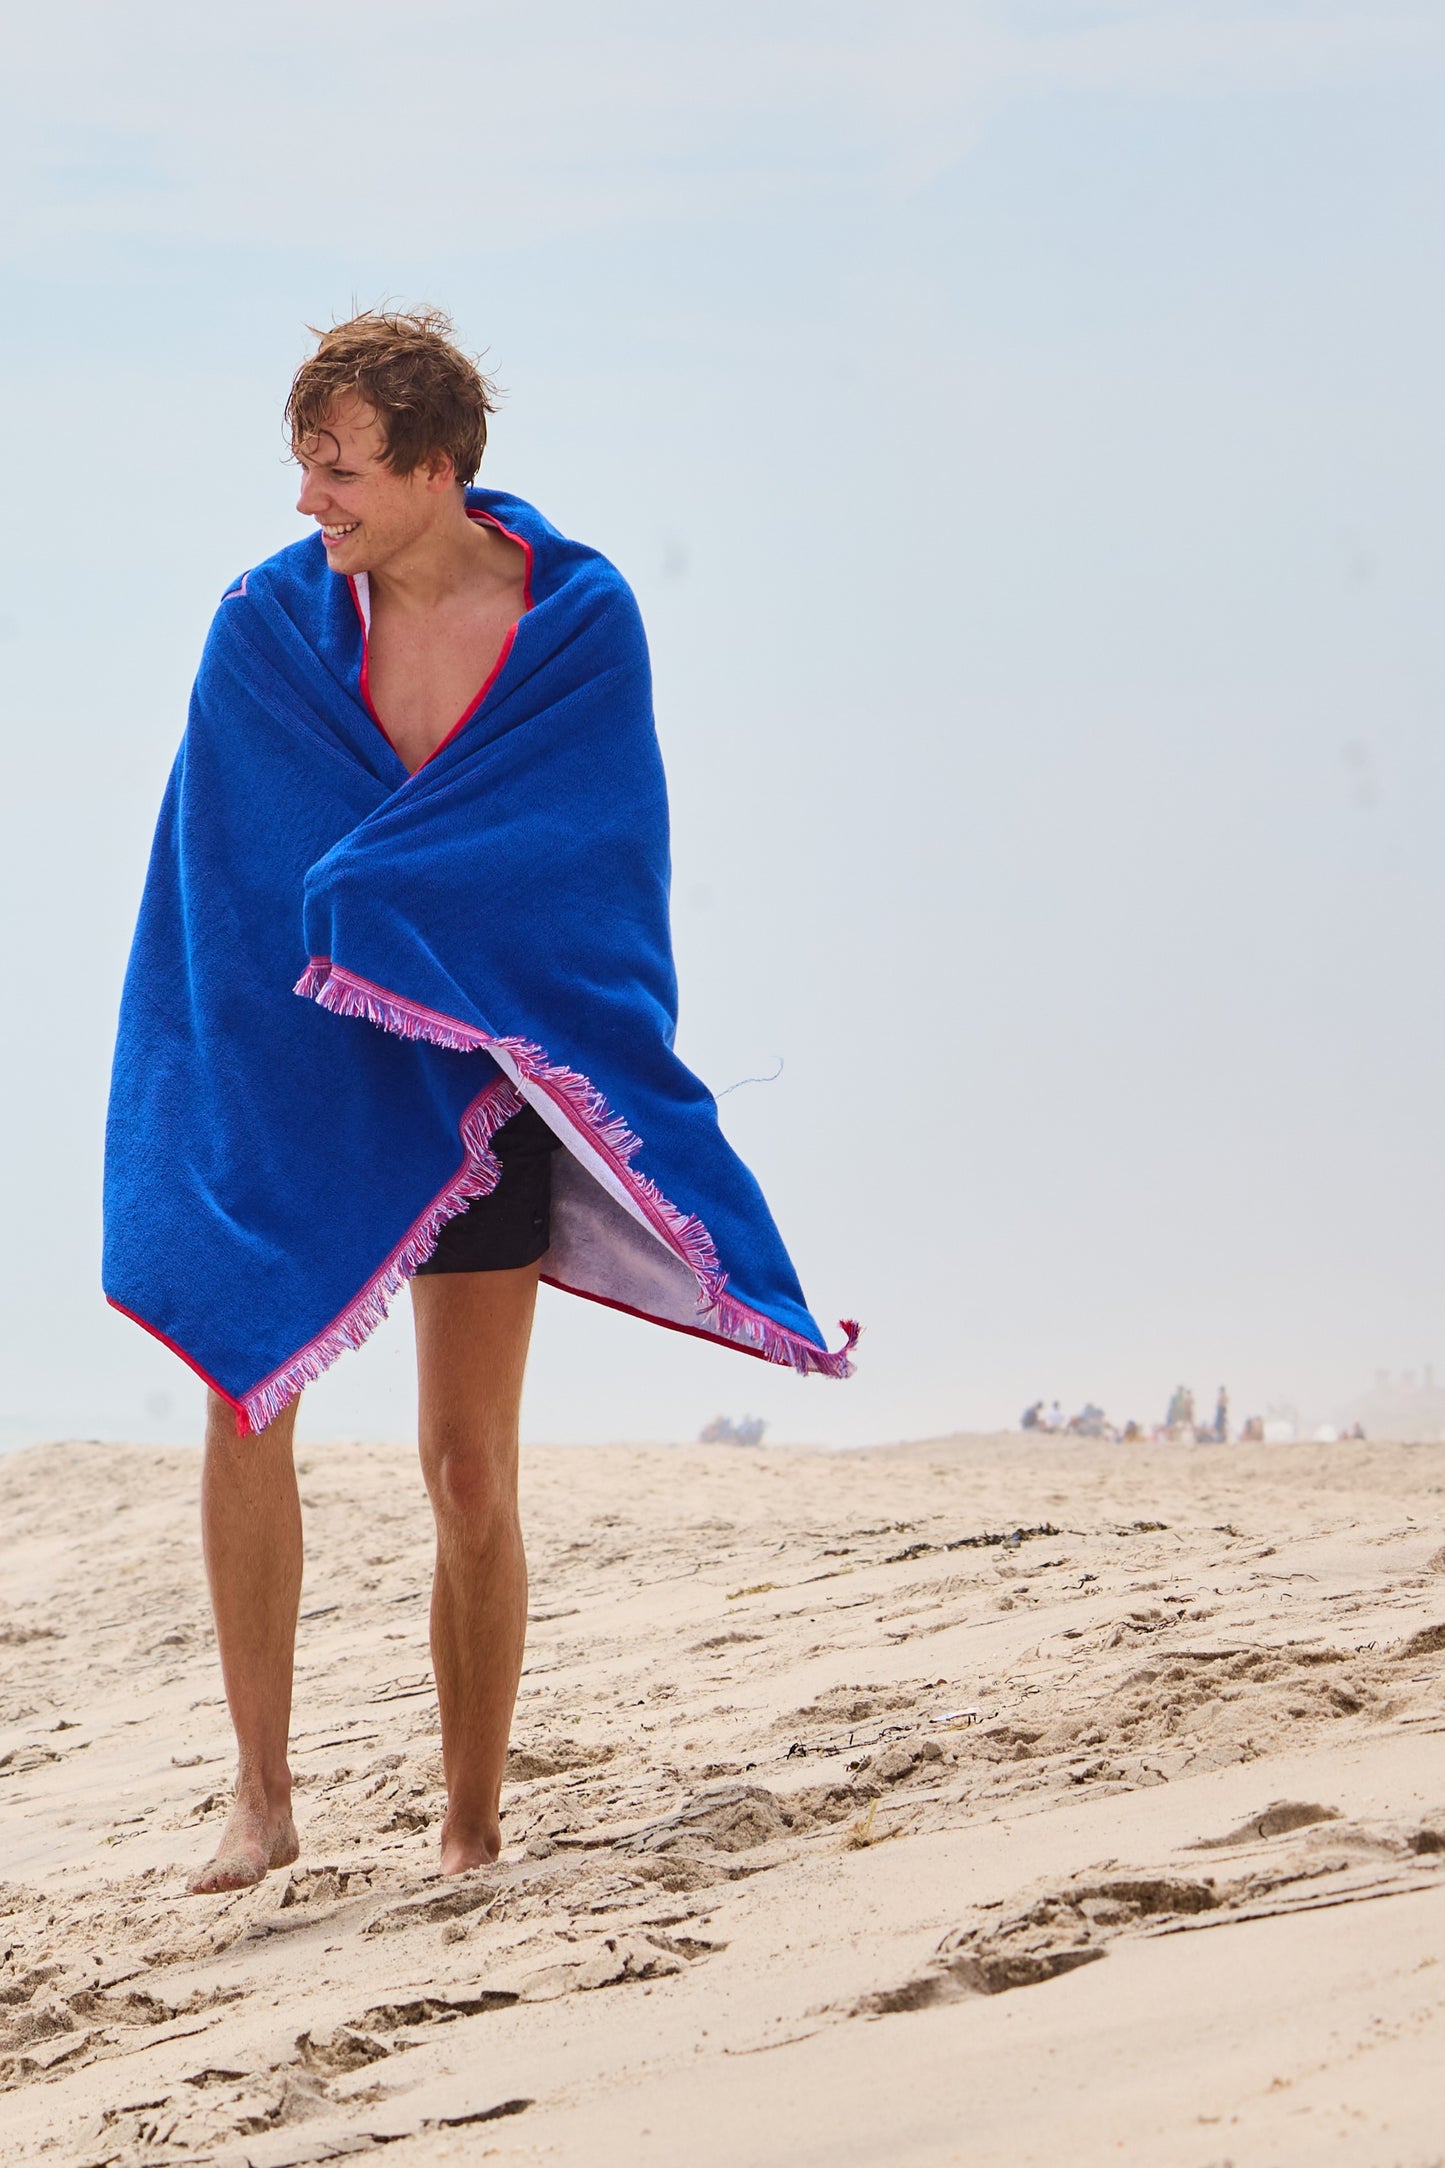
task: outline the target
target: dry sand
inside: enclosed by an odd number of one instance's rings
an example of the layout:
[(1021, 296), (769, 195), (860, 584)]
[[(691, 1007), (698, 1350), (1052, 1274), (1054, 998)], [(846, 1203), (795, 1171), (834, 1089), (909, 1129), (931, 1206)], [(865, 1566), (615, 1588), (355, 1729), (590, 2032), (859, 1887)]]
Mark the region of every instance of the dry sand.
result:
[(239, 1897), (187, 1899), (182, 1877), (215, 1840), (231, 1766), (195, 1532), (196, 1455), (58, 1444), (0, 1461), (0, 2160), (13, 2164), (304, 2163), (387, 2146), (388, 2168), (444, 2161), (743, 2168), (1124, 2163), (1159, 2168), (1341, 2161), (1353, 2168), (1424, 2168), (1445, 2158), (1445, 1447), (1142, 1448), (1007, 1436), (849, 1454), (713, 1449), (531, 1450), (524, 1460), (533, 1614), (498, 1867), (444, 1884), (433, 1867), (441, 1776), (425, 1641), (428, 1516), (413, 1457), (402, 1449), (310, 1448), (302, 1464), (310, 1546), (293, 1741), (303, 1862)]

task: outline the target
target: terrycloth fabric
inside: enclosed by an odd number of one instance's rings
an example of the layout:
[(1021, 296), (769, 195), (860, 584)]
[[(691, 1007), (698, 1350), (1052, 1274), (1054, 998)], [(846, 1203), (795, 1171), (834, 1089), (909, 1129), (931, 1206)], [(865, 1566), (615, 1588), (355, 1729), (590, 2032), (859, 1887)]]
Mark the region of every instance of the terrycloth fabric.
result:
[(294, 544), (248, 574), (219, 604), (160, 818), (122, 1003), (107, 1135), (105, 1285), (110, 1301), (168, 1343), (236, 1406), (241, 1427), (259, 1427), (382, 1319), (387, 1298), (433, 1247), (440, 1225), (499, 1178), (488, 1138), (528, 1100), (561, 1137), (545, 1276), (553, 1284), (794, 1367), (847, 1376), (847, 1350), (828, 1352), (754, 1178), (722, 1138), (711, 1093), (673, 1054), (676, 990), (669, 934), (667, 809), (643, 631), (630, 590), (613, 567), (509, 495), (473, 489), (467, 505), (521, 543), (529, 558), (529, 603), (478, 706), (420, 771), (410, 776), (365, 703), (365, 591), (329, 571), (319, 535)]

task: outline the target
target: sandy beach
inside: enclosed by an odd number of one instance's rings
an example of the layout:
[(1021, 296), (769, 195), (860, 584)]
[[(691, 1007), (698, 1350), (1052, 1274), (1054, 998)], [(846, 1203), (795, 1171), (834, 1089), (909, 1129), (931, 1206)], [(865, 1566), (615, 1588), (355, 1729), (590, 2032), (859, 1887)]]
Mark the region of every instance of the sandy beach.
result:
[(296, 2165), (387, 2147), (387, 2161), (918, 2168), (1069, 2162), (1200, 2168), (1337, 2160), (1362, 2168), (1424, 2168), (1445, 2158), (1445, 1446), (1142, 1447), (1008, 1435), (848, 1453), (710, 1448), (528, 1449), (523, 1467), (533, 1606), (497, 1867), (443, 1883), (433, 1863), (442, 1778), (425, 1636), (429, 1520), (413, 1454), (401, 1448), (311, 1447), (301, 1456), (309, 1549), (293, 1735), (303, 1859), (240, 1896), (188, 1899), (183, 1876), (210, 1848), (232, 1771), (196, 1533), (197, 1454), (141, 1447), (49, 1444), (0, 1460), (0, 2156), (11, 2163)]

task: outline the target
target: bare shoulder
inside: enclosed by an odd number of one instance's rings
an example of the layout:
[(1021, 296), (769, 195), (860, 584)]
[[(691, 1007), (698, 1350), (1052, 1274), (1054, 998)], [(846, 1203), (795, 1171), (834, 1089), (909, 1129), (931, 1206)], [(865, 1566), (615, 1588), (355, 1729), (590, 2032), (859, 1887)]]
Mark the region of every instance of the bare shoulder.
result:
[(522, 588), (527, 578), (529, 554), (523, 544), (489, 520), (474, 520), (472, 524), (476, 565), (483, 578), (491, 585)]

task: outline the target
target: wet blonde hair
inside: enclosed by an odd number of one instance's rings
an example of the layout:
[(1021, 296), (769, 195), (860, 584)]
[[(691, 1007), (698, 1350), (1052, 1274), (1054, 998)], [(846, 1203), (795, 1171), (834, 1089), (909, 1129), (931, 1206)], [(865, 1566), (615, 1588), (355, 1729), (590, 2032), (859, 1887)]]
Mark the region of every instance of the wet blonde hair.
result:
[(284, 410), (293, 449), (325, 432), (327, 416), (338, 397), (353, 391), (375, 411), (385, 433), (387, 463), (399, 474), (410, 473), (436, 453), (449, 457), (461, 484), (474, 480), (487, 440), (487, 418), (498, 406), (496, 386), (454, 342), (451, 319), (439, 309), (425, 308), (412, 311), (366, 310), (316, 335), (319, 345), (297, 371)]

